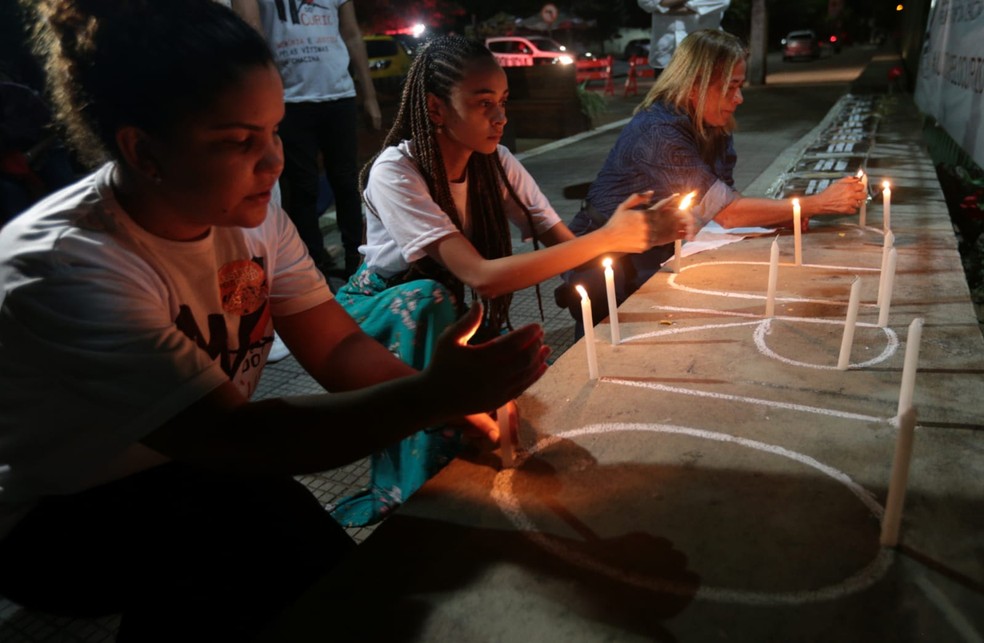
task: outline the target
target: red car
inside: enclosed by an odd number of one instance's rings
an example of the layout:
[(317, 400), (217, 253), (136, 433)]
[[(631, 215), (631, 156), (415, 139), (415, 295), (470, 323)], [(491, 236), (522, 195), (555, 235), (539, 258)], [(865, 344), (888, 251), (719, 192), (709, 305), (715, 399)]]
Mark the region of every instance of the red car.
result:
[(784, 61), (800, 58), (815, 59), (820, 56), (820, 44), (816, 33), (810, 30), (791, 31), (782, 41), (782, 53)]

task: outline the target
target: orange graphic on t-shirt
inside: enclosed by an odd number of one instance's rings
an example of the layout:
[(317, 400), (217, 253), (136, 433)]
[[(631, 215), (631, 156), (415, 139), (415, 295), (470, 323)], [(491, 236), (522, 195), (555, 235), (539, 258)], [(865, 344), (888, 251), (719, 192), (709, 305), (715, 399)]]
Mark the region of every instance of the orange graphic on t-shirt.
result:
[(245, 260), (238, 260), (226, 264), (219, 269), (218, 276), (223, 309), (227, 313), (243, 316), (256, 312), (267, 300), (269, 292), (265, 273), (262, 267), (253, 261)]

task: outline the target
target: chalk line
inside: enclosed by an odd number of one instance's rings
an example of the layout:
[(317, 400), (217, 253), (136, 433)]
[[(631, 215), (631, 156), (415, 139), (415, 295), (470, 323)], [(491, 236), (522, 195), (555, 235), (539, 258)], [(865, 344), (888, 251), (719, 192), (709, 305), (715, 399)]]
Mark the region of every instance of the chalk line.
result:
[(735, 395), (717, 392), (703, 391), (678, 387), (652, 382), (644, 382), (632, 380), (627, 380), (605, 376), (598, 379), (601, 382), (643, 388), (670, 393), (764, 406), (775, 408), (809, 413), (865, 422), (889, 422), (891, 418), (874, 416), (805, 405)]
[[(750, 261), (714, 261), (690, 264), (681, 268), (680, 273), (669, 273), (667, 283), (670, 287), (685, 292), (728, 298), (762, 300), (766, 300), (766, 294), (748, 293), (740, 293), (702, 289), (676, 283), (677, 277), (688, 270), (702, 267), (722, 265), (745, 265), (768, 266), (768, 262)], [(874, 268), (843, 266), (836, 266), (820, 264), (804, 264), (797, 266), (790, 264), (780, 264), (784, 266), (798, 270), (805, 268), (817, 268), (848, 272), (879, 272), (881, 268)], [(796, 297), (776, 297), (776, 301), (795, 303), (814, 303), (846, 306), (848, 301), (815, 299)], [(862, 306), (874, 307), (875, 304), (861, 303)]]
[(984, 639), (975, 628), (952, 602), (932, 583), (922, 575), (917, 575), (914, 582), (923, 592), (933, 605), (937, 607), (951, 625), (961, 636), (963, 640), (969, 643), (984, 643)]
[[(791, 365), (822, 370), (838, 370), (836, 364), (828, 365), (808, 363), (781, 356), (768, 347), (765, 337), (771, 332), (771, 319), (766, 319), (756, 329), (753, 335), (758, 350), (766, 356)], [(895, 332), (886, 326), (882, 328), (875, 324), (857, 321), (856, 326), (874, 328), (884, 331), (886, 338), (886, 345), (881, 354), (863, 362), (849, 363), (848, 369), (859, 369), (885, 361), (897, 351), (899, 344), (898, 338)], [(843, 324), (843, 320), (833, 320), (783, 317), (776, 319), (791, 320), (807, 323)]]
[[(528, 459), (562, 440), (588, 435), (624, 431), (640, 431), (675, 434), (729, 443), (791, 459), (817, 470), (843, 485), (879, 519), (884, 510), (871, 493), (856, 483), (845, 473), (822, 463), (809, 456), (779, 446), (720, 433), (666, 424), (603, 423), (564, 432), (544, 438), (519, 457), (518, 468)], [(543, 534), (524, 511), (513, 491), (512, 484), (517, 469), (504, 469), (497, 474), (493, 482), (492, 497), (509, 521), (541, 547), (553, 554), (583, 568), (647, 590), (684, 596), (694, 595), (693, 587), (685, 583), (649, 577), (595, 560), (559, 541)], [(839, 583), (808, 590), (769, 592), (702, 586), (697, 589), (696, 598), (712, 601), (753, 605), (790, 605), (833, 600), (865, 589), (882, 577), (894, 559), (894, 550), (879, 547), (875, 558), (861, 569)]]
[[(773, 320), (780, 320), (789, 322), (834, 325), (843, 325), (845, 321), (838, 319), (811, 318), (790, 316), (778, 316), (764, 319), (758, 315), (743, 313), (731, 313), (721, 312), (724, 316), (753, 317), (755, 321), (734, 322), (715, 324), (704, 324), (697, 326), (684, 326), (655, 330), (636, 335), (626, 335), (621, 342), (626, 344), (636, 341), (677, 334), (717, 329), (757, 325), (753, 335), (753, 339), (760, 353), (769, 358), (791, 365), (822, 370), (838, 370), (836, 364), (818, 364), (805, 362), (782, 356), (768, 347), (765, 337), (771, 332), (771, 324)], [(880, 354), (866, 361), (848, 364), (850, 369), (858, 369), (870, 366), (887, 360), (898, 350), (899, 342), (896, 333), (889, 327), (880, 327), (876, 324), (864, 322), (856, 322), (858, 327), (876, 328), (886, 335), (886, 345)], [(680, 312), (692, 312), (709, 313), (718, 312), (708, 309), (691, 309), (679, 307), (659, 307)]]

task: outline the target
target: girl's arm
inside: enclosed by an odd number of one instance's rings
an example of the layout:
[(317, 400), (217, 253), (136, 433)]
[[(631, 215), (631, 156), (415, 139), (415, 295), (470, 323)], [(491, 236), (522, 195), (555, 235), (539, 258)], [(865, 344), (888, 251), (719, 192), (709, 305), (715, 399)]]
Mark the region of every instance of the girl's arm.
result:
[(245, 21), (253, 27), (262, 35), (266, 38), (261, 22), (260, 17), (257, 0), (231, 0), (231, 8)]
[(306, 328), (307, 322), (277, 320), (293, 350), (297, 349), (301, 360), (343, 392), (248, 402), (232, 383), (225, 383), (143, 439), (142, 443), (171, 459), (214, 469), (298, 474), (332, 468), (360, 458), (418, 430), (469, 414), (496, 408), (514, 398), (543, 374), (549, 349), (542, 345), (542, 329), (533, 324), (476, 347), (464, 343), (481, 321), (481, 306), (475, 306), (440, 338), (431, 364), (427, 369), (354, 390), (349, 389), (408, 369), (373, 339), (367, 338), (337, 305), (326, 305), (311, 318), (330, 319), (338, 325), (321, 326), (298, 343), (296, 334)]
[(649, 209), (639, 210), (634, 208), (648, 201), (650, 194), (635, 194), (625, 200), (605, 226), (584, 236), (574, 237), (562, 222), (547, 230), (546, 239), (549, 247), (536, 251), (490, 260), (484, 258), (461, 233), (453, 233), (442, 237), (425, 248), (428, 254), (483, 297), (492, 298), (532, 286), (607, 253), (638, 253), (692, 234), (692, 220), (689, 214), (678, 211), (674, 199), (665, 199)]
[[(763, 226), (790, 223), (793, 217), (791, 199), (778, 200), (774, 199), (742, 197), (732, 202), (718, 213), (714, 218), (719, 224), (726, 228), (753, 226)], [(866, 196), (862, 180), (852, 176), (836, 181), (821, 193), (800, 198), (801, 214), (804, 218), (825, 214), (855, 214)]]

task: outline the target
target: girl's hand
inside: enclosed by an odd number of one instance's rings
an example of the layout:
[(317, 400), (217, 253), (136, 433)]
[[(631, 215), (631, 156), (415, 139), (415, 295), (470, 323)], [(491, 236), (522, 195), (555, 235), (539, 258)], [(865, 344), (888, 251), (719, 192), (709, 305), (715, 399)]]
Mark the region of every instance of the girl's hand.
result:
[(645, 209), (636, 209), (641, 205), (647, 203), (652, 195), (652, 191), (633, 195), (621, 203), (605, 227), (614, 237), (611, 252), (641, 253), (654, 246), (669, 243), (679, 239), (692, 238), (694, 231), (693, 218), (689, 211), (680, 211), (675, 200), (677, 195), (672, 195)]
[(437, 343), (431, 364), (422, 372), (447, 413), (460, 416), (479, 413), (494, 409), (517, 397), (544, 373), (550, 349), (543, 344), (543, 330), (538, 324), (532, 324), (478, 345), (468, 345), (468, 341), (480, 325), (482, 317), (482, 306), (477, 301), (462, 318), (443, 333)]

